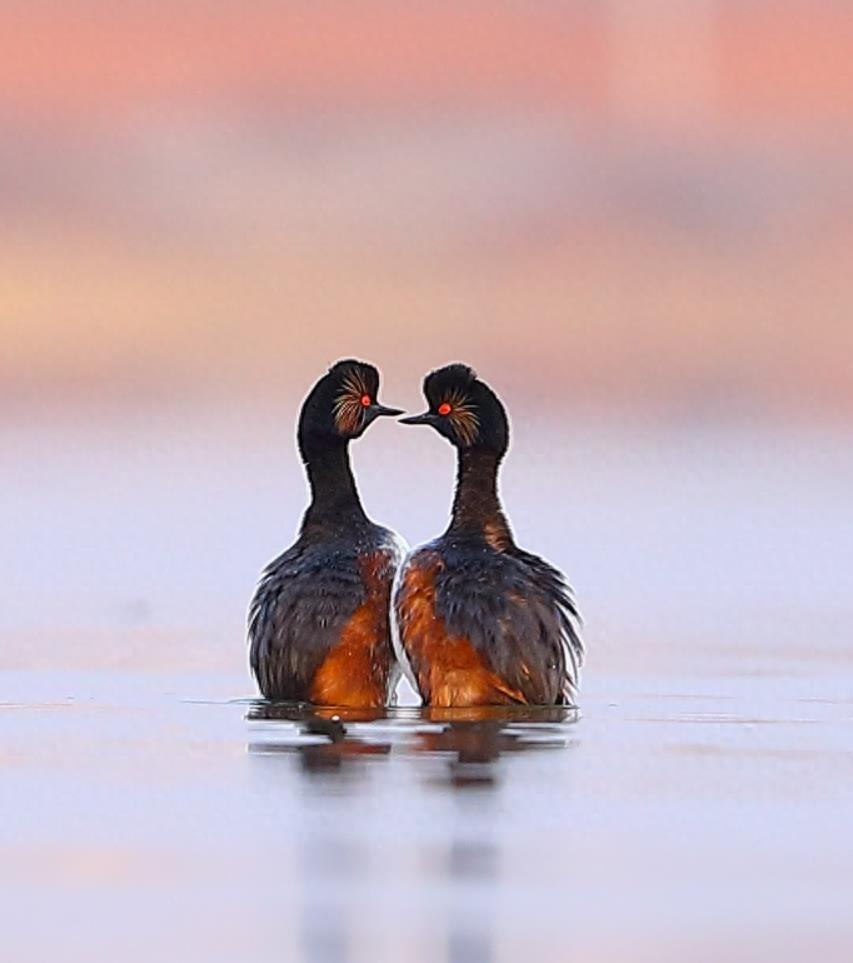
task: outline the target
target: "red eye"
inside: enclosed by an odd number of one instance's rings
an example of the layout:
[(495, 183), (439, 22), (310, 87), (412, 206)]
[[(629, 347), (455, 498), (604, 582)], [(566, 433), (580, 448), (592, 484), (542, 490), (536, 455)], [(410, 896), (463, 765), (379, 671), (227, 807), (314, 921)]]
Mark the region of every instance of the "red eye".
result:
[(451, 411), (451, 405), (446, 402), (440, 405), (437, 410), (440, 415), (444, 416), (448, 415)]
[(371, 397), (367, 394), (363, 394), (360, 399), (361, 406), (367, 407), (371, 405)]

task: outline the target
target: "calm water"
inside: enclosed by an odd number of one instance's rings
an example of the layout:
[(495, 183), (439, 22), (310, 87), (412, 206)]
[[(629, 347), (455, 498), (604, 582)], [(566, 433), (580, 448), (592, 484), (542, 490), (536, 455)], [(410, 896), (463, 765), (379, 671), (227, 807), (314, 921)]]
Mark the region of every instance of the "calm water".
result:
[[(582, 427), (555, 457), (552, 437), (518, 439), (503, 488), (520, 539), (570, 571), (587, 617), (589, 653), (579, 716), (431, 717), (407, 705), (381, 718), (337, 718), (255, 703), (245, 665), (241, 618), (258, 567), (290, 538), (303, 496), (287, 430), (246, 415), (151, 416), (90, 424), (36, 423), (3, 425), (2, 528), (4, 596), (0, 620), (0, 899), (4, 955), (19, 962), (51, 958), (344, 960), (554, 960), (849, 959), (853, 949), (853, 644), (853, 447), (849, 433)], [(373, 514), (416, 540), (435, 534), (446, 517), (450, 455), (387, 431), (354, 449), (366, 503)]]

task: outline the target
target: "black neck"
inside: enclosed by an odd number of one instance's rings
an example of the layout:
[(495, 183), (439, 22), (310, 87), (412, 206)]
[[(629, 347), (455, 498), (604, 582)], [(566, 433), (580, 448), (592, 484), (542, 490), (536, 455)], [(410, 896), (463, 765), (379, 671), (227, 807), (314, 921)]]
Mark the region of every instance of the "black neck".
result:
[(503, 512), (497, 488), (497, 478), (502, 455), (489, 451), (477, 449), (458, 449), (456, 488), (448, 534), (462, 534), (482, 537), (495, 547), (508, 547), (513, 544), (512, 535), (508, 522)]
[(303, 518), (303, 528), (317, 525), (343, 527), (368, 521), (361, 503), (351, 469), (347, 441), (340, 439), (313, 445), (302, 445), (302, 452), (311, 491), (311, 502)]

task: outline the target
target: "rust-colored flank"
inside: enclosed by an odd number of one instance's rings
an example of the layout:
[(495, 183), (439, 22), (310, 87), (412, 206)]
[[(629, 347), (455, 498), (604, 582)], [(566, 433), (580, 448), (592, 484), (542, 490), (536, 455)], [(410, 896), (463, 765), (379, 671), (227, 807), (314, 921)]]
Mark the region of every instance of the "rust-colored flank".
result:
[(444, 623), (435, 612), (435, 577), (441, 563), (437, 555), (426, 555), (410, 567), (403, 579), (397, 609), (405, 647), (425, 703), (438, 708), (510, 704), (526, 704), (525, 696), (488, 668), (482, 657), (467, 637), (449, 635)]
[(381, 551), (360, 561), (361, 574), (367, 590), (368, 600), (356, 610), (341, 632), (340, 639), (317, 670), (310, 688), (310, 701), (318, 705), (337, 706), (352, 708), (381, 708), (386, 704), (388, 678), (393, 656), (389, 639), (388, 612), (390, 592), (390, 581), (387, 570), (391, 562), (388, 551)]

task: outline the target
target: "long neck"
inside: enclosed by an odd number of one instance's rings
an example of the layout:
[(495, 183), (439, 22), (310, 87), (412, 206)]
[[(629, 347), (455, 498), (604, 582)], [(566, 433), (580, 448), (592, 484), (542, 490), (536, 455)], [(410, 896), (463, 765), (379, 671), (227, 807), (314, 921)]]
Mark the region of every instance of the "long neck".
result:
[(498, 495), (497, 478), (502, 455), (490, 451), (475, 449), (459, 449), (458, 455), (456, 488), (448, 534), (463, 534), (483, 537), (492, 546), (501, 550), (513, 544), (512, 534)]
[(303, 528), (316, 525), (342, 527), (367, 521), (358, 493), (350, 465), (348, 443), (342, 439), (317, 445), (302, 445), (302, 452), (311, 492), (311, 502), (303, 518)]

